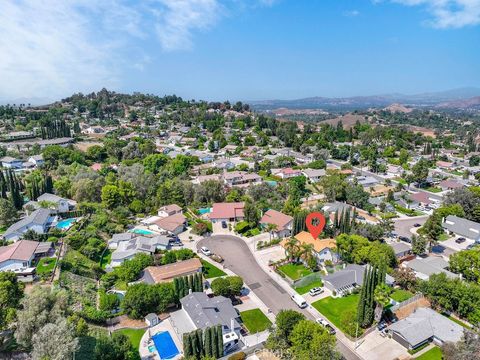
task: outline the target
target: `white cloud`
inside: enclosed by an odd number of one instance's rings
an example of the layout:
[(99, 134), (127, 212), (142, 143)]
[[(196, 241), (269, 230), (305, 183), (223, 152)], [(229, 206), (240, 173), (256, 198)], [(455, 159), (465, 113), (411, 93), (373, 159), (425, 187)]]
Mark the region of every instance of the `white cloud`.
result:
[(360, 15), (360, 12), (357, 10), (351, 10), (343, 12), (343, 16), (350, 17), (355, 17)]
[(461, 28), (467, 26), (474, 26), (480, 24), (480, 0), (392, 0), (394, 2), (409, 6), (424, 6), (433, 17), (425, 22), (429, 25), (438, 28)]

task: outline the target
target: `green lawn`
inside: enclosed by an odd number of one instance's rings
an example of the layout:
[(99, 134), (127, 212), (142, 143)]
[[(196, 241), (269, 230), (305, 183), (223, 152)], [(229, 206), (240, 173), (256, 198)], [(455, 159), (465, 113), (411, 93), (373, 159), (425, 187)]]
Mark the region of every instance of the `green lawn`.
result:
[(440, 348), (436, 346), (435, 347), (426, 352), (419, 356), (414, 359), (421, 360), (442, 360), (442, 352)]
[(441, 235), (440, 233), (438, 240), (441, 241), (445, 241), (449, 239), (451, 237), (446, 233), (442, 233)]
[(322, 281), (321, 280), (317, 280), (309, 284), (308, 285), (295, 287), (296, 292), (301, 295), (306, 293), (311, 289), (317, 287), (322, 287), (323, 285)]
[(391, 295), (390, 297), (397, 302), (399, 302), (399, 303), (409, 299), (409, 298), (413, 297), (414, 294), (406, 290), (400, 289), (396, 289)]
[(241, 312), (240, 313), (241, 318), (243, 323), (250, 333), (250, 334), (254, 334), (258, 332), (261, 332), (269, 328), (272, 324), (265, 314), (259, 309), (254, 309)]
[(102, 269), (105, 269), (108, 264), (110, 263), (112, 254), (111, 250), (107, 248), (104, 253), (102, 258), (100, 261), (100, 265)]
[(312, 272), (308, 269), (302, 264), (297, 264), (289, 263), (291, 264), (286, 264), (279, 267), (278, 269), (292, 280), (297, 280), (303, 277), (311, 274)]
[(142, 337), (145, 332), (145, 329), (122, 329), (116, 331), (125, 335), (129, 338), (131, 343), (137, 351), (138, 351), (140, 343)]
[(312, 303), (312, 306), (325, 316), (330, 322), (343, 331), (343, 326), (341, 320), (343, 313), (351, 311), (355, 311), (356, 313), (358, 303), (360, 296), (359, 294), (353, 294), (345, 297), (336, 298), (328, 297)]
[(437, 187), (429, 187), (425, 188), (425, 190), (433, 193), (438, 193), (442, 191), (442, 189)]
[(38, 275), (46, 274), (50, 274), (53, 270), (54, 266), (55, 266), (56, 258), (52, 258), (46, 257), (40, 259), (36, 267), (36, 271)]
[(201, 262), (203, 266), (204, 270), (204, 276), (206, 279), (218, 277), (227, 275), (227, 274), (212, 264), (205, 260), (201, 259)]

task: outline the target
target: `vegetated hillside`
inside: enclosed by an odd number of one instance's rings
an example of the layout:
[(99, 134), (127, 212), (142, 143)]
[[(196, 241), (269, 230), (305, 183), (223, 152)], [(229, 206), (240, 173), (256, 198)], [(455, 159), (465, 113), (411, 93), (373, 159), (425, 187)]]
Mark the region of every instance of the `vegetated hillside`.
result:
[(448, 108), (469, 109), (480, 109), (480, 96), (476, 96), (478, 97), (473, 97), (468, 99), (458, 100), (440, 103), (440, 104), (436, 105), (441, 108)]

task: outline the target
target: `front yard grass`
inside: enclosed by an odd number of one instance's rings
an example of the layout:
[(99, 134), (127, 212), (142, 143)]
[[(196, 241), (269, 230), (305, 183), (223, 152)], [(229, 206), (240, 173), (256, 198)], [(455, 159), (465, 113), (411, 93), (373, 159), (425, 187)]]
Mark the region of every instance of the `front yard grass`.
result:
[(104, 253), (100, 261), (100, 265), (102, 269), (105, 269), (108, 264), (110, 263), (112, 254), (111, 250), (107, 248)]
[(272, 324), (266, 315), (259, 309), (254, 309), (241, 312), (240, 313), (241, 318), (243, 323), (250, 333), (250, 334), (254, 334), (269, 329)]
[(399, 303), (409, 299), (409, 298), (413, 297), (414, 294), (409, 291), (401, 289), (396, 289), (390, 296), (392, 299)]
[[(333, 324), (344, 332), (345, 332), (342, 322), (342, 313), (356, 312), (360, 296), (359, 294), (352, 294), (347, 296), (338, 298), (326, 297), (311, 304), (316, 309), (328, 319)], [(361, 330), (359, 327), (359, 335), (361, 335)]]
[(280, 266), (278, 269), (292, 280), (297, 280), (308, 275), (312, 274), (313, 273), (302, 264), (296, 264), (290, 263)]
[(39, 260), (37, 265), (36, 266), (36, 271), (38, 275), (50, 274), (53, 270), (54, 266), (55, 266), (56, 258), (52, 257), (44, 257)]
[(320, 280), (315, 280), (315, 281), (309, 284), (308, 285), (295, 287), (296, 292), (301, 295), (302, 295), (308, 292), (313, 288), (318, 287), (322, 287), (323, 285), (322, 281)]
[(133, 347), (138, 351), (141, 340), (142, 337), (145, 332), (145, 329), (120, 329), (122, 330), (117, 330), (117, 332), (126, 335), (129, 339)]
[(442, 192), (442, 189), (437, 187), (429, 187), (425, 188), (425, 190), (433, 193), (437, 193)]
[(201, 259), (201, 262), (203, 266), (203, 272), (205, 279), (207, 279), (224, 276), (227, 274), (209, 262), (205, 260)]
[(440, 242), (448, 240), (450, 237), (447, 233), (443, 233), (439, 235), (438, 241), (440, 241)]
[(415, 358), (415, 359), (420, 360), (442, 360), (442, 352), (440, 348), (436, 346), (421, 355)]

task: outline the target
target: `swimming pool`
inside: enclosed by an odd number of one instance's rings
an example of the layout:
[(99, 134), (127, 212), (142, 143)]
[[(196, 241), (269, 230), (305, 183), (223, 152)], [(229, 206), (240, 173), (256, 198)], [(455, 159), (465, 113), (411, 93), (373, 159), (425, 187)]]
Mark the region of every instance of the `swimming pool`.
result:
[(68, 218), (70, 219), (65, 219), (60, 221), (57, 223), (56, 228), (63, 230), (65, 230), (71, 227), (76, 220), (76, 218)]
[(198, 210), (198, 211), (200, 215), (205, 215), (203, 214), (209, 213), (211, 212), (211, 208), (201, 208), (199, 209)]
[(168, 331), (164, 331), (154, 335), (152, 338), (156, 349), (159, 354), (161, 359), (171, 359), (180, 354), (169, 332)]
[(270, 180), (265, 182), (267, 183), (267, 184), (273, 187), (277, 186), (278, 182), (277, 184), (277, 181)]
[(153, 234), (153, 232), (143, 229), (133, 229), (132, 232), (138, 234), (144, 235), (148, 235)]

